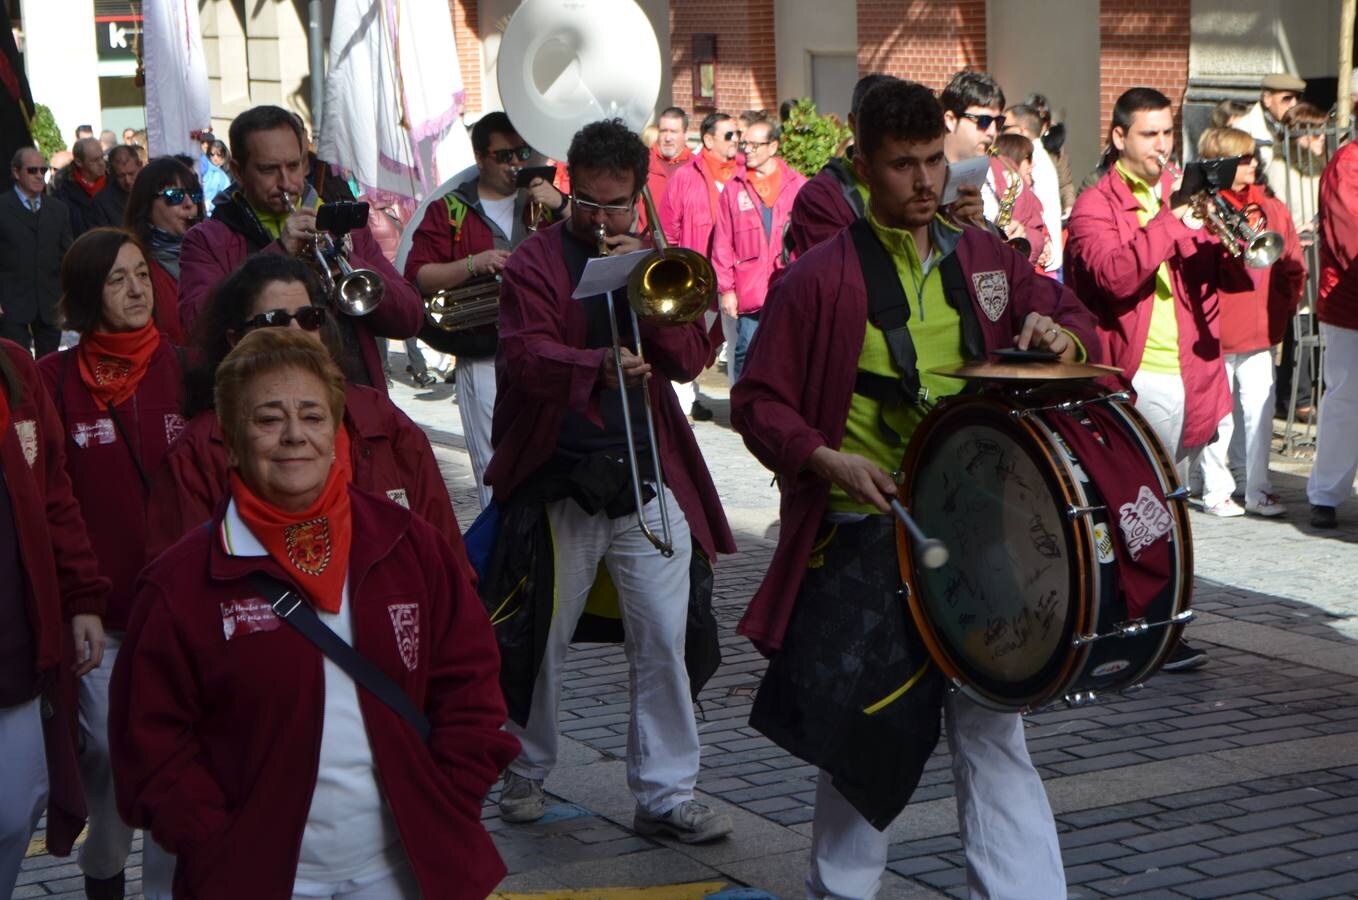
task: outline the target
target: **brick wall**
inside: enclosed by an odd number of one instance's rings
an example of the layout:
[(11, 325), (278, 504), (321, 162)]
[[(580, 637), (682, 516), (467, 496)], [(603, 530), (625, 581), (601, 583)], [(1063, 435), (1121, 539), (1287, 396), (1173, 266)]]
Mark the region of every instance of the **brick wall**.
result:
[(987, 60), (986, 23), (986, 0), (858, 0), (857, 14), (858, 42), (858, 67), (860, 74), (880, 72), (920, 82), (937, 90), (944, 87), (953, 74), (964, 69), (984, 70)]
[(469, 113), (479, 113), (482, 109), (481, 70), (481, 39), (478, 15), (478, 0), (449, 0), (450, 10), (452, 16), (458, 60), (466, 95), (464, 110)]
[[(671, 37), (672, 103), (690, 112), (697, 119), (712, 109), (735, 113), (748, 109), (777, 109), (774, 16), (774, 0), (671, 0), (669, 20)], [(694, 92), (693, 35), (697, 33), (716, 33), (717, 57), (717, 82), (713, 106), (695, 109)]]
[(1100, 39), (1100, 121), (1097, 126), (1101, 145), (1105, 139), (1114, 104), (1121, 93), (1133, 87), (1142, 86), (1155, 88), (1169, 97), (1173, 104), (1177, 129), (1188, 78), (1190, 31), (1190, 0), (1102, 0), (1099, 19)]

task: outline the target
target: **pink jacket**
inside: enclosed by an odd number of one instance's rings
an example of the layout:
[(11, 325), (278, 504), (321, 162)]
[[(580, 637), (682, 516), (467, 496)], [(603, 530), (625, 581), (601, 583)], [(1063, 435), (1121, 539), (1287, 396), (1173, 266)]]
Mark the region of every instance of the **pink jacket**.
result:
[[(1186, 398), (1182, 448), (1195, 448), (1212, 440), (1218, 423), (1231, 407), (1219, 336), (1218, 286), (1230, 291), (1250, 291), (1254, 284), (1242, 263), (1232, 261), (1209, 229), (1190, 229), (1166, 206), (1143, 228), (1138, 219), (1139, 204), (1116, 169), (1111, 169), (1096, 184), (1079, 195), (1069, 221), (1065, 266), (1067, 283), (1098, 318), (1098, 335), (1107, 363), (1121, 368), (1128, 384), (1139, 369), (1150, 326), (1157, 268), (1168, 260), (1173, 285), (1180, 350), (1180, 367)], [(1168, 172), (1161, 181), (1162, 196), (1169, 197), (1173, 184)]]
[(783, 256), (783, 235), (789, 224), (793, 202), (807, 179), (780, 159), (776, 161), (783, 174), (778, 196), (772, 209), (772, 224), (769, 233), (765, 234), (762, 213), (763, 204), (749, 179), (746, 171), (740, 171), (733, 177), (720, 197), (710, 257), (718, 278), (718, 290), (723, 293), (734, 290), (738, 299), (738, 312), (743, 315), (756, 312), (762, 308), (771, 280), (776, 272), (785, 267)]
[(672, 172), (657, 212), (668, 245), (685, 247), (710, 256), (717, 211), (711, 203), (707, 175), (700, 153), (695, 153), (691, 161)]

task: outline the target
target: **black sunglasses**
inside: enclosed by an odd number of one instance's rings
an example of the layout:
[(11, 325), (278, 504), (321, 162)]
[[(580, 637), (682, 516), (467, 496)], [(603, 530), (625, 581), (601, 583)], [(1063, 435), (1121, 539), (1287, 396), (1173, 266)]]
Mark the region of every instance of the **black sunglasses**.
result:
[(960, 115), (975, 122), (978, 128), (982, 131), (987, 131), (993, 123), (999, 131), (1003, 131), (1006, 120), (1005, 115), (976, 114), (964, 112)]
[(724, 133), (723, 138), (725, 141), (738, 140), (742, 137), (744, 131), (736, 130), (732, 130)]
[(42, 166), (32, 166), (22, 167), (22, 170), (29, 175), (35, 175), (46, 174), (50, 170), (48, 166), (44, 165)]
[(490, 152), (496, 162), (503, 164), (511, 162), (512, 160), (525, 161), (529, 160), (533, 153), (533, 150), (527, 146), (501, 149)]
[(182, 203), (186, 195), (196, 204), (201, 204), (203, 200), (203, 191), (195, 189), (187, 189), (179, 187), (162, 189), (155, 195), (166, 200), (169, 205), (175, 206)]
[(315, 306), (305, 306), (293, 313), (283, 309), (268, 310), (245, 321), (243, 331), (264, 327), (287, 327), (294, 319), (302, 329), (308, 331), (318, 331), (327, 321), (327, 311), (325, 307)]

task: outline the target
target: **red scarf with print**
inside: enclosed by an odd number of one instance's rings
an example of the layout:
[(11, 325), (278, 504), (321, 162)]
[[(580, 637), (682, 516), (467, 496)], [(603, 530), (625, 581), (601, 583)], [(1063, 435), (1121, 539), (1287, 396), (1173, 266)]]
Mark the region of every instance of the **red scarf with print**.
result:
[(99, 406), (119, 406), (135, 393), (161, 340), (161, 334), (151, 320), (137, 331), (118, 333), (93, 332), (83, 336), (76, 350), (79, 376)]
[(72, 167), (72, 180), (91, 198), (105, 187), (107, 176), (102, 176), (93, 182), (87, 181), (79, 169)]
[(735, 174), (737, 167), (736, 159), (728, 160), (719, 159), (705, 147), (700, 152), (700, 157), (705, 171), (710, 177), (707, 179), (710, 207), (715, 218), (719, 193), (717, 185), (725, 185)]
[(766, 208), (772, 208), (777, 201), (781, 187), (782, 173), (782, 166), (775, 166), (771, 174), (766, 176), (762, 175), (755, 169), (748, 169), (746, 176)]
[(342, 426), (337, 430), (334, 451), (335, 458), (321, 494), (309, 508), (299, 513), (288, 513), (259, 498), (246, 485), (235, 468), (230, 473), (231, 493), (241, 518), (272, 558), (302, 590), (316, 608), (332, 614), (340, 612), (352, 541), (352, 520), (348, 488), (351, 478), (348, 435)]

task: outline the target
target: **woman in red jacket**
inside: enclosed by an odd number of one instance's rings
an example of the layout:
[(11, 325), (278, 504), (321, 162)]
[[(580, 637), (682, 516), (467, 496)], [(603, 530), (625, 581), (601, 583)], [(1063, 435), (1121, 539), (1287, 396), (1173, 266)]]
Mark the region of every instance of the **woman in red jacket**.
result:
[[(64, 465), (62, 427), (30, 353), (15, 343), (0, 339), (0, 761), (0, 896), (9, 896), (45, 806), (48, 852), (66, 856), (85, 821), (75, 754), (75, 687), (70, 676), (83, 676), (100, 664), (105, 640), (101, 622), (109, 582), (100, 576)], [(61, 632), (69, 626), (81, 659), (74, 671), (68, 666), (71, 645)], [(44, 717), (43, 706), (52, 704), (55, 714)]]
[[(196, 349), (204, 363), (190, 374), (185, 412), (190, 421), (153, 485), (154, 508), (150, 530), (150, 552), (155, 556), (211, 517), (227, 490), (228, 453), (213, 405), (212, 386), (216, 368), (239, 338), (253, 330), (275, 326), (299, 329), (326, 346), (338, 359), (341, 339), (317, 281), (304, 264), (285, 257), (263, 254), (251, 257), (219, 286), (197, 321)], [(345, 425), (355, 485), (407, 507), (434, 526), (450, 542), (458, 559), (466, 559), (460, 531), (428, 437), (389, 398), (374, 389), (352, 384), (346, 385)]]
[[(437, 531), (404, 508), (352, 486), (344, 418), (344, 378), (324, 348), (294, 330), (264, 327), (244, 336), (216, 372), (217, 407), (232, 465), (229, 490), (209, 527), (196, 529), (143, 572), (135, 614), (113, 685), (113, 747), (120, 808), (128, 821), (146, 828), (177, 857), (175, 895), (212, 898), (368, 895), (399, 898), (481, 898), (493, 888), (506, 871), (480, 820), (481, 803), (518, 746), (502, 728), (506, 714), (498, 683), (498, 654), (487, 618), (464, 567)], [(400, 713), (354, 681), (260, 594), (259, 574), (283, 581), (306, 611), (377, 668), (428, 719), (427, 739)]]
[(146, 561), (147, 509), (151, 480), (176, 436), (182, 431), (182, 373), (178, 353), (153, 322), (153, 297), (148, 260), (136, 237), (123, 229), (100, 228), (87, 231), (72, 246), (63, 260), (61, 309), (66, 328), (82, 335), (77, 346), (43, 358), (37, 365), (57, 410), (65, 437), (65, 463), (101, 572), (112, 581), (104, 622), (108, 635), (104, 663), (80, 683), (80, 704), (82, 731), (81, 773), (89, 812), (89, 834), (78, 855), (89, 897), (123, 897), (125, 862), (131, 849), (132, 831), (117, 815), (107, 748), (107, 683), (131, 609), (134, 580)]
[(154, 317), (157, 327), (175, 344), (181, 346), (187, 344), (178, 314), (179, 253), (187, 230), (203, 218), (203, 194), (198, 177), (192, 170), (173, 157), (163, 157), (152, 161), (140, 170), (130, 192), (125, 212), (124, 226), (137, 235), (148, 250), (148, 258), (155, 298)]

